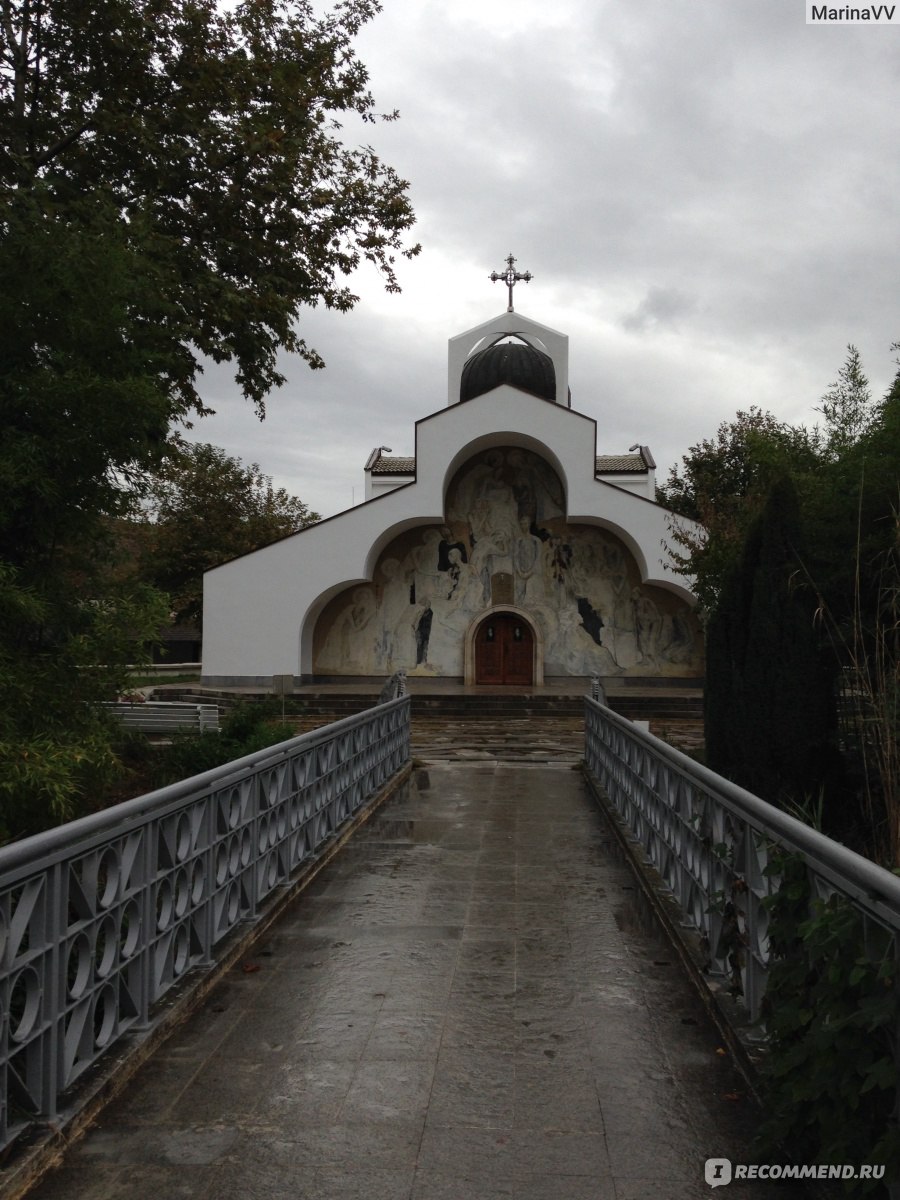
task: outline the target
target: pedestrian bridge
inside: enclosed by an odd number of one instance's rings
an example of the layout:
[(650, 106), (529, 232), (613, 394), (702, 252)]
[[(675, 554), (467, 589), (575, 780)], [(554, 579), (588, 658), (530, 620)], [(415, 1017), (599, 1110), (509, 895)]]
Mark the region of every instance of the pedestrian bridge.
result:
[[(839, 890), (857, 903), (874, 929), (898, 929), (900, 881), (702, 769), (593, 699), (586, 699), (585, 773), (560, 765), (479, 762), (412, 765), (409, 760), (409, 697), (403, 696), (258, 755), (0, 851), (0, 987), (2, 991), (2, 1195), (95, 1200), (105, 1197), (466, 1198), (673, 1200), (709, 1194), (703, 1166), (710, 1157), (752, 1164), (756, 1107), (729, 1046), (689, 982), (676, 944), (663, 935), (629, 858), (638, 851), (708, 957), (712, 983), (740, 994), (750, 1026), (757, 1020), (768, 967), (764, 899), (774, 885), (765, 864), (776, 844), (800, 853), (820, 892)], [(744, 1197), (771, 1195), (771, 1183), (743, 1183)]]

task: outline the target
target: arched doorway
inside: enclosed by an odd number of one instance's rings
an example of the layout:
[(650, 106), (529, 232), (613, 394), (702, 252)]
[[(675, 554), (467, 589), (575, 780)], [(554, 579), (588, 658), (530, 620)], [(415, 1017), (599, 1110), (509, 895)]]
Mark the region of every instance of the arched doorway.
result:
[(530, 625), (514, 612), (497, 611), (487, 616), (479, 625), (475, 633), (474, 644), (475, 683), (501, 685), (532, 685), (534, 681), (534, 638)]

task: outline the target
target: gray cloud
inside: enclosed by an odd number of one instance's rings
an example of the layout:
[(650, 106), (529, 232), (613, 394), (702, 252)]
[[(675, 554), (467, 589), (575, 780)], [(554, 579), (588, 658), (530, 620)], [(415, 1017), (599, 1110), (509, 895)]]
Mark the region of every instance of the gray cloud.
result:
[(636, 308), (622, 318), (622, 325), (627, 331), (642, 332), (661, 326), (675, 327), (679, 323), (679, 318), (691, 312), (696, 306), (696, 301), (690, 296), (676, 288), (661, 286), (652, 286)]

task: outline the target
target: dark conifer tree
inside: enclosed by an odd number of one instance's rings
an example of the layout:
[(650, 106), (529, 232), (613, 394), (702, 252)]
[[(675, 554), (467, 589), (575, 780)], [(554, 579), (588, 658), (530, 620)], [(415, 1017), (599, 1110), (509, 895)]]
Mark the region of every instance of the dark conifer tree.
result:
[(827, 804), (833, 790), (833, 690), (815, 621), (816, 600), (803, 571), (802, 529), (796, 490), (788, 475), (774, 482), (763, 510), (749, 532), (740, 561), (725, 589), (710, 625), (708, 642), (707, 745), (710, 766), (774, 804), (815, 809), (821, 796)]

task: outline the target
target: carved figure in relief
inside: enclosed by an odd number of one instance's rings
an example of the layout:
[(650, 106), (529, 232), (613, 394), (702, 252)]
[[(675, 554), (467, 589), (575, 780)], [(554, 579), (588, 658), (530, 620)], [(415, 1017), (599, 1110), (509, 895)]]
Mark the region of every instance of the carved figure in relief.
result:
[(451, 557), (452, 551), (458, 551), (461, 561), (468, 562), (468, 553), (465, 543), (461, 541), (454, 541), (452, 531), (446, 527), (442, 527), (440, 534), (441, 539), (438, 546), (438, 558), (437, 567), (438, 571), (447, 571), (452, 569)]
[(445, 569), (448, 576), (446, 598), (449, 601), (456, 591), (460, 582), (462, 561), (463, 561), (462, 553), (457, 547), (453, 547), (448, 553), (447, 558), (447, 565)]
[(402, 569), (402, 564), (395, 558), (389, 558), (382, 561), (379, 568), (384, 581), (380, 588), (379, 614), (381, 661), (379, 665), (386, 669), (394, 670), (411, 665), (410, 645), (404, 645), (403, 632), (410, 610), (409, 584)]
[(469, 516), (473, 554), (477, 548), (478, 542), (489, 536), (491, 527), (491, 513), (485, 500), (479, 499), (474, 503), (469, 511)]
[[(448, 592), (444, 616), (449, 628), (454, 614), (459, 613), (474, 615), (484, 607), (484, 582), (479, 571), (460, 557), (453, 565), (453, 569), (457, 572), (455, 584)], [(455, 552), (451, 551), (451, 560)]]
[(519, 506), (518, 516), (528, 515), (537, 523), (565, 515), (565, 502), (561, 484), (553, 469), (538, 456), (529, 451), (514, 449), (509, 452), (508, 462), (513, 474), (513, 486)]
[(572, 659), (581, 660), (577, 652), (578, 639), (583, 636), (577, 611), (563, 608), (562, 610), (554, 608), (550, 610), (549, 631), (549, 656), (563, 674), (571, 670)]
[(369, 670), (374, 647), (374, 639), (364, 635), (376, 613), (374, 590), (368, 585), (356, 588), (332, 627), (318, 657), (321, 669), (342, 670), (363, 673)]
[(498, 470), (485, 484), (481, 496), (488, 508), (493, 529), (504, 528), (509, 532), (516, 519), (517, 509), (515, 497), (511, 488), (504, 480)]
[(441, 533), (438, 529), (430, 528), (422, 534), (421, 543), (410, 551), (405, 562), (414, 584), (416, 597), (438, 595), (442, 591), (444, 582), (443, 572), (439, 570)]
[(430, 638), (434, 614), (429, 600), (426, 599), (419, 608), (413, 623), (416, 651), (415, 663), (417, 667), (427, 664)]
[(611, 624), (618, 630), (625, 632), (634, 630), (634, 616), (629, 587), (628, 570), (623, 552), (619, 546), (610, 541), (605, 541), (601, 556), (601, 573), (611, 592)]
[(478, 500), (484, 499), (489, 483), (503, 466), (503, 455), (501, 451), (493, 450), (488, 452), (481, 461), (477, 461), (466, 469), (457, 479), (453, 497), (446, 516), (452, 520), (467, 520)]
[(598, 674), (611, 675), (621, 673), (621, 669), (605, 646), (598, 645), (586, 629), (576, 605), (572, 604), (558, 611), (556, 622), (557, 630), (548, 657), (550, 668), (563, 674), (584, 675)]
[(614, 594), (611, 585), (602, 568), (602, 547), (593, 531), (571, 533), (570, 538), (573, 549), (568, 574), (568, 592), (572, 600), (579, 604), (581, 598), (588, 598), (594, 609), (604, 614), (604, 625), (610, 625), (614, 606)]
[(413, 568), (416, 573), (435, 573), (439, 570), (441, 534), (439, 530), (434, 528), (429, 528), (421, 535), (421, 543), (410, 552)]
[(524, 605), (537, 603), (543, 598), (544, 592), (542, 572), (543, 558), (542, 554), (543, 546), (540, 538), (532, 533), (530, 517), (526, 514), (519, 518), (519, 534), (515, 540), (513, 556), (516, 596), (517, 603)]
[(543, 543), (543, 568), (549, 594), (555, 597), (556, 603), (563, 607), (566, 601), (568, 572), (572, 557), (572, 546), (556, 534), (552, 534)]
[(655, 661), (659, 648), (659, 642), (662, 626), (662, 620), (658, 607), (639, 587), (632, 589), (634, 616), (634, 624), (637, 648), (641, 656), (638, 662), (646, 663)]
[(491, 577), (498, 572), (512, 573), (510, 538), (505, 531), (497, 529), (488, 531), (476, 542), (471, 559), (472, 568), (481, 576), (484, 602), (489, 603), (491, 592)]
[(694, 631), (691, 613), (687, 606), (681, 606), (663, 620), (663, 640), (662, 658), (674, 664), (690, 663), (694, 657)]

